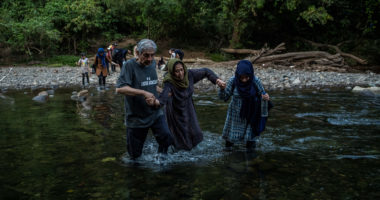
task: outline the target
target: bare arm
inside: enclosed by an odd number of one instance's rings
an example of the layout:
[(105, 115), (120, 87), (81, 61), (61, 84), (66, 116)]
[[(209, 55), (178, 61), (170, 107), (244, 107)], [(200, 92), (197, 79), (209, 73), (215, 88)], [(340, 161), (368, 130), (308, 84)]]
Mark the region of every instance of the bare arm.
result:
[(125, 87), (117, 88), (116, 89), (116, 93), (131, 96), (144, 96), (144, 98), (150, 98), (155, 96), (151, 93), (144, 90), (136, 89), (129, 86), (123, 86)]
[(145, 100), (148, 105), (153, 106), (157, 104), (157, 100), (155, 96), (151, 93), (144, 90), (136, 89), (129, 86), (123, 86), (125, 87), (117, 88), (116, 89), (116, 93), (131, 96), (144, 96)]
[(119, 66), (119, 64), (112, 61), (112, 59), (107, 56), (106, 55), (106, 59), (109, 60), (107, 61), (113, 65)]

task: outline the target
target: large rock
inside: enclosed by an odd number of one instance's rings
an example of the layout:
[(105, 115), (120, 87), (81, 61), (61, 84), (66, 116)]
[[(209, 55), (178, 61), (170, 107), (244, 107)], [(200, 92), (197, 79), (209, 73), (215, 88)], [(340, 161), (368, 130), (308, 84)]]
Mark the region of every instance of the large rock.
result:
[(79, 96), (77, 97), (88, 96), (88, 90), (81, 90), (77, 95)]
[(47, 100), (48, 96), (35, 96), (35, 98), (34, 96), (32, 100), (40, 103), (45, 103)]
[(48, 92), (44, 91), (41, 91), (37, 96), (33, 97), (33, 99), (31, 100), (41, 103), (45, 103), (48, 99), (49, 95)]
[(48, 96), (49, 94), (49, 93), (45, 91), (40, 91), (42, 92), (39, 92), (38, 96)]
[(355, 86), (352, 90), (352, 92), (355, 92), (367, 94), (380, 95), (380, 87), (368, 87), (366, 88), (358, 86)]
[(72, 92), (72, 94), (71, 99), (75, 101), (79, 101), (81, 102), (86, 101), (86, 100), (88, 96), (88, 90), (81, 90), (81, 91), (77, 93), (76, 91)]
[(50, 89), (52, 90), (47, 90), (47, 93), (50, 95), (54, 95), (54, 90)]

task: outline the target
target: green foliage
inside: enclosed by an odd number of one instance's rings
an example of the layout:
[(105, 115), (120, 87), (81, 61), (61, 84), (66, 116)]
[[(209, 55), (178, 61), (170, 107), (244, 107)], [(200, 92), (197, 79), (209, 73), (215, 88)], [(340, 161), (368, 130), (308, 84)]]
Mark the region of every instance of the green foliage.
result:
[(313, 5), (307, 9), (307, 10), (300, 13), (300, 16), (307, 22), (310, 27), (312, 27), (315, 25), (313, 24), (318, 24), (325, 25), (329, 20), (333, 20), (333, 18), (327, 11), (324, 7), (321, 7), (317, 8)]
[(70, 66), (76, 66), (76, 64), (80, 57), (79, 56), (69, 55), (56, 55), (58, 56), (54, 56), (47, 58), (44, 62), (43, 60), (44, 65), (46, 65), (52, 67)]
[[(2, 32), (1, 42), (15, 50), (17, 52), (22, 52), (30, 56), (37, 53), (42, 53), (49, 50), (57, 48), (56, 44), (60, 39), (60, 32), (54, 28), (54, 24), (50, 22), (49, 18), (40, 14), (41, 10), (37, 8), (31, 7), (25, 7), (20, 3), (15, 2), (15, 3), (7, 5), (8, 7), (5, 6), (1, 8), (0, 13), (3, 16), (5, 16), (3, 20), (0, 21), (0, 25)], [(25, 14), (22, 16), (17, 16), (16, 7), (25, 8), (19, 12)]]
[[(287, 46), (297, 49), (307, 48), (294, 38), (304, 38), (322, 43), (337, 44), (343, 41), (360, 39), (371, 41), (378, 39), (379, 31), (378, 25), (380, 17), (380, 0), (346, 1), (328, 0), (312, 1), (290, 0), (224, 0), (216, 1), (194, 0), (41, 0), (3, 0), (0, 4), (0, 47), (10, 47), (15, 52), (29, 56), (30, 58), (60, 54), (75, 54), (81, 52), (87, 52), (96, 46), (120, 39), (126, 36), (138, 38), (151, 38), (155, 40), (166, 40), (178, 44), (177, 48), (183, 48), (187, 45), (206, 46), (208, 51), (214, 52), (222, 47), (228, 46), (242, 48), (259, 48), (266, 43), (273, 46), (281, 42), (288, 42)], [(348, 52), (359, 49), (355, 47), (347, 50)]]
[(227, 61), (231, 59), (231, 56), (229, 56), (225, 54), (217, 53), (210, 53), (206, 54), (207, 57), (213, 61), (217, 62), (226, 61)]

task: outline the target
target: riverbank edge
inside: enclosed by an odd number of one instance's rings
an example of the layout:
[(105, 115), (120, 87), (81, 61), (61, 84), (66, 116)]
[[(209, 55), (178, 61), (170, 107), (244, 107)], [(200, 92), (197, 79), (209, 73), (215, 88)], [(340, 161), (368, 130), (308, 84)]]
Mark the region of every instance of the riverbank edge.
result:
[[(311, 71), (295, 69), (286, 69), (266, 68), (260, 67), (255, 69), (255, 75), (259, 77), (266, 90), (270, 91), (283, 90), (306, 89), (341, 88), (350, 89), (355, 86), (370, 87), (380, 87), (380, 74), (376, 74), (371, 72), (365, 73), (326, 72)], [(69, 67), (65, 66), (60, 68), (38, 67), (0, 67), (0, 90), (22, 90), (29, 89), (33, 90), (42, 89), (51, 89), (75, 87), (80, 87), (82, 84), (82, 76), (79, 67)], [(226, 81), (234, 75), (235, 67), (208, 67), (216, 73), (222, 80)], [(217, 91), (217, 87), (210, 83), (206, 78), (195, 85), (195, 90), (203, 92), (213, 92)], [(119, 69), (108, 76), (106, 82), (109, 87), (117, 85), (116, 84), (120, 71)], [(93, 73), (90, 77), (90, 87), (98, 87), (98, 77)], [(167, 72), (157, 70), (159, 84), (161, 85), (163, 76)], [(189, 69), (200, 67), (196, 65), (188, 65)]]

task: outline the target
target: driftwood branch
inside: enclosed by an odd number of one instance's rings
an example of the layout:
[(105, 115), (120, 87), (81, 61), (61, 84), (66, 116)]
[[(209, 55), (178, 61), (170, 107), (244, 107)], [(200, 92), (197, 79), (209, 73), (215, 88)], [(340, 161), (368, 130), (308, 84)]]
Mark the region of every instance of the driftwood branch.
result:
[(343, 52), (340, 51), (338, 47), (334, 47), (338, 53), (334, 55), (327, 52), (321, 51), (294, 52), (278, 54), (286, 49), (285, 47), (285, 43), (281, 43), (273, 49), (268, 48), (266, 44), (262, 49), (258, 50), (254, 50), (246, 51), (248, 50), (239, 51), (242, 49), (234, 49), (236, 50), (229, 49), (229, 52), (235, 52), (233, 53), (244, 52), (252, 52), (250, 53), (256, 52), (247, 58), (249, 60), (253, 63), (259, 63), (266, 64), (271, 63), (276, 65), (289, 66), (312, 66), (312, 65), (336, 67), (346, 67), (344, 60), (342, 56)]
[(348, 53), (342, 52), (339, 47), (339, 46), (343, 44), (344, 42), (337, 45), (324, 44), (318, 43), (311, 41), (307, 40), (303, 40), (309, 43), (313, 46), (318, 47), (326, 47), (334, 50), (341, 55), (345, 57), (346, 57), (350, 58), (354, 60), (360, 64), (365, 65), (369, 63), (367, 61), (356, 56)]
[(261, 49), (259, 54), (253, 57), (249, 57), (248, 60), (249, 60), (253, 63), (254, 63), (259, 59), (262, 57), (271, 55), (278, 52), (285, 50), (285, 43), (282, 43), (280, 44), (273, 49), (269, 49), (266, 44), (265, 44), (263, 48)]
[(257, 54), (261, 51), (258, 50), (246, 49), (239, 49), (225, 48), (221, 48), (220, 50), (226, 53), (237, 54)]
[(254, 62), (259, 63), (265, 63), (272, 62), (276, 64), (298, 66), (307, 64), (308, 65), (314, 64), (323, 65), (328, 65), (336, 67), (341, 67), (345, 66), (344, 59), (340, 56), (342, 55), (338, 54), (332, 55), (326, 52), (322, 51), (311, 51), (307, 52), (294, 52), (282, 54), (268, 56), (262, 57)]

